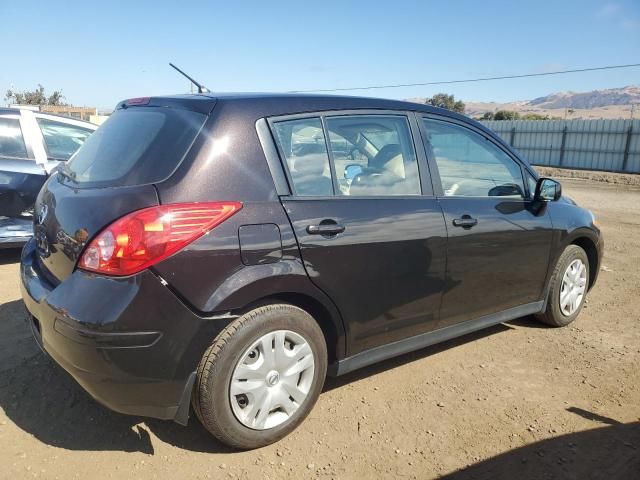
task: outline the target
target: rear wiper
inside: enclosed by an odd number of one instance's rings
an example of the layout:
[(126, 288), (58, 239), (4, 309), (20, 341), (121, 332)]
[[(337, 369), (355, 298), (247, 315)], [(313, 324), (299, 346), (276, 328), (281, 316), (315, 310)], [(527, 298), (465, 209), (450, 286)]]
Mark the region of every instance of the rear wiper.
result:
[(76, 179), (75, 178), (75, 172), (71, 172), (67, 170), (66, 164), (64, 164), (56, 170), (62, 176), (66, 178), (75, 183), (77, 183)]

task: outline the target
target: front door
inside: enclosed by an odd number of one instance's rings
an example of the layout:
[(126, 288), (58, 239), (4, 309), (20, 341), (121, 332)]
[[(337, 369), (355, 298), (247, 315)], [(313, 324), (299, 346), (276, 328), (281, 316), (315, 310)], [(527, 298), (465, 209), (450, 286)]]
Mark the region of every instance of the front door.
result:
[(33, 153), (29, 148), (23, 133), (22, 123), (20, 119), (20, 112), (16, 110), (16, 112), (0, 115), (0, 217), (20, 218), (32, 209), (35, 199), (42, 185), (46, 179), (46, 173), (43, 167), (36, 163)]
[(293, 194), (282, 201), (295, 231), (304, 263), (311, 280), (336, 303), (348, 328), (350, 354), (435, 329), (444, 284), (446, 233), (442, 212), (436, 198), (427, 191), (430, 180), (424, 168), (420, 171), (408, 117), (399, 114), (377, 115), (339, 115), (335, 114), (271, 122), (281, 155), (285, 161)]
[(439, 200), (443, 210), (448, 231), (447, 262), (447, 284), (443, 299), (439, 327), (457, 323), (540, 301), (542, 296), (548, 266), (552, 234), (551, 220), (546, 209), (538, 210), (532, 204), (531, 195), (523, 180), (523, 166), (496, 143), (480, 131), (463, 125), (433, 118), (423, 118), (427, 154), (440, 177)]

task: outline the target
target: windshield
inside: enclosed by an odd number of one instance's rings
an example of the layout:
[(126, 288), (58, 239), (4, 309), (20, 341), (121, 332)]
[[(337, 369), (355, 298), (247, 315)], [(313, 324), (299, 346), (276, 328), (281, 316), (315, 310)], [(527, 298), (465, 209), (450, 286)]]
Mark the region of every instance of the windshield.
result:
[(206, 116), (192, 111), (172, 108), (156, 107), (132, 107), (118, 110), (93, 134), (86, 141), (62, 170), (63, 174), (78, 184), (86, 186), (125, 186), (156, 183), (168, 178), (180, 163), (204, 123)]

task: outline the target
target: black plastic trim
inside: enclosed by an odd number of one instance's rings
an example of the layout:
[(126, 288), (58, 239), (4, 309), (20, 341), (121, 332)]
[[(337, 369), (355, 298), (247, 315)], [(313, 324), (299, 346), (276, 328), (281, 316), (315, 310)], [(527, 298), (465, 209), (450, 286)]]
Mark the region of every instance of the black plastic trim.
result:
[(187, 426), (188, 424), (193, 387), (195, 383), (197, 372), (193, 371), (189, 376), (184, 388), (179, 405), (174, 418), (175, 422), (183, 426)]
[(278, 153), (267, 122), (263, 117), (256, 122), (256, 131), (266, 159), (268, 167), (274, 182), (277, 194), (280, 196), (289, 195), (292, 193)]
[(99, 349), (114, 348), (130, 348), (149, 347), (156, 343), (163, 334), (160, 332), (98, 332), (73, 326), (58, 317), (54, 322), (54, 330), (65, 337), (78, 343), (92, 346)]

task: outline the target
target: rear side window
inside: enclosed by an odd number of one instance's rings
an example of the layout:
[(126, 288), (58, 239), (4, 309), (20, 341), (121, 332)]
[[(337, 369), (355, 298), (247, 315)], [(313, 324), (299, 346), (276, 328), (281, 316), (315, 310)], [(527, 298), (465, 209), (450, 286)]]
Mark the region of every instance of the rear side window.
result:
[(85, 141), (93, 132), (93, 130), (43, 118), (37, 118), (37, 122), (42, 132), (47, 151), (48, 158), (52, 160), (66, 161), (82, 146)]
[(128, 186), (160, 182), (169, 177), (182, 160), (206, 120), (206, 115), (187, 110), (158, 107), (130, 107), (117, 110), (97, 131), (90, 136), (65, 167), (65, 171), (76, 183), (86, 186)]
[(18, 119), (12, 118), (0, 117), (0, 156), (2, 157), (26, 159), (28, 156), (19, 121)]
[(298, 120), (275, 122), (274, 129), (279, 144), (284, 155), (296, 195), (303, 196), (326, 196), (333, 195), (333, 186), (329, 161), (323, 129), (319, 117)]
[(417, 195), (421, 194), (417, 160), (408, 123), (404, 116), (358, 115), (357, 116), (331, 117), (325, 119), (330, 139), (330, 146), (333, 157), (341, 195), (360, 196)]
[(417, 160), (407, 118), (403, 116), (389, 115), (348, 115), (324, 117), (324, 123), (317, 117), (273, 122), (274, 133), (287, 167), (295, 196), (329, 196), (333, 195), (352, 196), (420, 195), (421, 191)]

